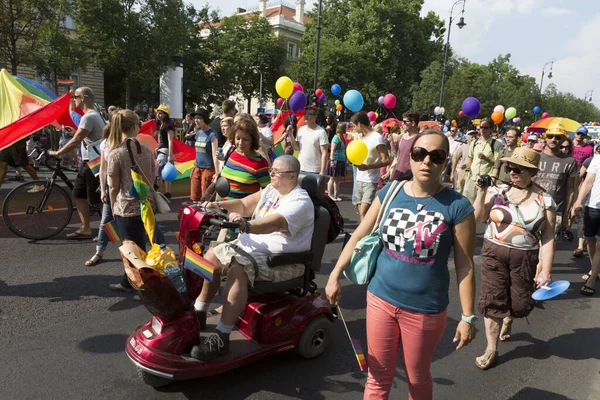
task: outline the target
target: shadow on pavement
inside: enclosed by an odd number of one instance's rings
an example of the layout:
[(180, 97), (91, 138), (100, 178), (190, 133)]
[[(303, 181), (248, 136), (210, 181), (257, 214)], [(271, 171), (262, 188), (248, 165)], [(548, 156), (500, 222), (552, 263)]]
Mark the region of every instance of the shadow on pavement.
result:
[(78, 348), (86, 352), (101, 354), (115, 353), (124, 351), (125, 347), (125, 343), (128, 337), (127, 335), (119, 334), (109, 334), (105, 335), (101, 335), (90, 337), (79, 342)]
[(571, 398), (558, 394), (539, 389), (526, 387), (526, 388), (521, 389), (517, 394), (507, 399), (512, 400), (571, 400)]

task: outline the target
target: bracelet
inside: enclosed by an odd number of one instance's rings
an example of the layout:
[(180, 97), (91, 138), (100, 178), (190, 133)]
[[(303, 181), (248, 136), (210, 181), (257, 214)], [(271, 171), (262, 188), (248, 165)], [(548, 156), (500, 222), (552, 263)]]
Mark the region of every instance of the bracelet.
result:
[(245, 224), (245, 228), (244, 232), (248, 234), (252, 233), (251, 232), (251, 226), (252, 226), (250, 222), (248, 221), (246, 221)]

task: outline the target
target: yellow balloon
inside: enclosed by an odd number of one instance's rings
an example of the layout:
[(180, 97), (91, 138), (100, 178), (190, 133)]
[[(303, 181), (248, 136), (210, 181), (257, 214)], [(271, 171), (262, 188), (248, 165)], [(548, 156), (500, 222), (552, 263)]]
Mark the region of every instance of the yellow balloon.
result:
[(350, 142), (347, 147), (346, 151), (347, 157), (350, 162), (355, 165), (362, 165), (366, 159), (368, 154), (368, 149), (365, 143), (361, 140), (355, 139)]
[(276, 90), (278, 94), (281, 98), (286, 99), (290, 97), (293, 92), (294, 86), (293, 87), (293, 82), (290, 78), (286, 76), (282, 76), (277, 80), (276, 85)]
[(379, 115), (376, 111), (375, 116), (376, 114), (376, 118), (379, 118)]

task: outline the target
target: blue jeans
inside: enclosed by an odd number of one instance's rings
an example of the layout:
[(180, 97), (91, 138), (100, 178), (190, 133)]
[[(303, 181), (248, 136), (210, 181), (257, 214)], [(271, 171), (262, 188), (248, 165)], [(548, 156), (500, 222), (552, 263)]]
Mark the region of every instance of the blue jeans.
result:
[(102, 215), (99, 228), (98, 239), (96, 243), (96, 250), (97, 252), (105, 250), (109, 242), (108, 237), (103, 228), (104, 225), (108, 223), (114, 219), (111, 208), (110, 203), (104, 203), (102, 210)]

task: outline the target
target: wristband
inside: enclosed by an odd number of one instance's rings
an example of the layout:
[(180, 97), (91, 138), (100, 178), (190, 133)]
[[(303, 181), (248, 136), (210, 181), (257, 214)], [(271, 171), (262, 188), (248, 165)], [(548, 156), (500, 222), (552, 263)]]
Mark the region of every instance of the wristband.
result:
[(251, 232), (251, 226), (252, 226), (250, 222), (248, 221), (246, 221), (245, 224), (245, 228), (244, 232), (248, 234), (252, 233)]

